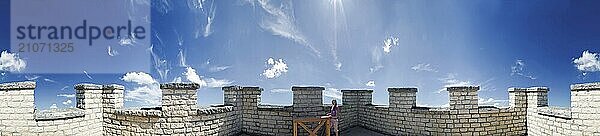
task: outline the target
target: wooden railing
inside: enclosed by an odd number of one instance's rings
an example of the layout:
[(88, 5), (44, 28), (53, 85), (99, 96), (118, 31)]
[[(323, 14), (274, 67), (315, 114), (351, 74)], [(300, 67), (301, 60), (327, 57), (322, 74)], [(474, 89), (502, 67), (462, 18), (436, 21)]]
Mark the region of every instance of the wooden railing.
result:
[[(326, 136), (330, 136), (330, 118), (328, 117), (322, 117), (320, 118), (313, 118), (295, 119), (293, 121), (293, 132), (294, 136), (298, 136), (298, 126), (302, 127), (302, 128), (308, 132), (310, 136), (317, 136), (317, 133), (322, 126), (325, 125), (326, 125), (325, 130), (325, 134)], [(317, 122), (318, 124), (314, 129), (310, 129), (306, 124), (304, 124), (310, 122)]]

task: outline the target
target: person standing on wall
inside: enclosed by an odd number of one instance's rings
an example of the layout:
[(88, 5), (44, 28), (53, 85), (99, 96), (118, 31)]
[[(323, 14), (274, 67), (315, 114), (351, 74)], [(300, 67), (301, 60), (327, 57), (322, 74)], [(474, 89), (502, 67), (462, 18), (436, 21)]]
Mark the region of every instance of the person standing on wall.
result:
[(332, 100), (332, 106), (329, 113), (326, 114), (329, 116), (329, 117), (331, 124), (332, 125), (328, 127), (332, 127), (334, 128), (333, 130), (335, 131), (335, 135), (338, 136), (338, 120), (337, 116), (339, 112), (339, 108), (337, 104), (337, 102), (334, 98), (334, 100)]

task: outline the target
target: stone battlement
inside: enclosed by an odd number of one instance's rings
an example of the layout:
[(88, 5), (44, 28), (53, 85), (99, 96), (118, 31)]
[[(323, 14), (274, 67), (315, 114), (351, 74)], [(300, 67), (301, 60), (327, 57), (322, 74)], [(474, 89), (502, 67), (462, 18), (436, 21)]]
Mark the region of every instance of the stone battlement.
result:
[[(45, 111), (39, 111), (35, 108), (34, 97), (35, 82), (25, 81), (0, 84), (0, 135), (175, 135), (180, 134), (203, 135), (238, 135), (243, 133), (253, 135), (292, 135), (292, 119), (318, 117), (326, 114), (331, 107), (323, 104), (323, 87), (306, 87), (292, 86), (293, 106), (265, 105), (260, 104), (263, 89), (259, 87), (228, 86), (221, 88), (224, 92), (224, 104), (201, 109), (196, 105), (198, 84), (190, 83), (173, 83), (161, 84), (162, 94), (161, 106), (141, 109), (123, 109), (124, 86), (113, 84), (103, 85), (88, 83), (74, 85), (77, 101), (76, 108), (60, 109)], [(430, 135), (453, 134), (480, 135), (600, 135), (600, 87), (600, 83), (571, 84), (571, 108), (548, 107), (548, 87), (508, 88), (510, 107), (480, 106), (478, 102), (478, 86), (448, 87), (449, 108), (416, 106), (418, 88), (388, 88), (389, 96), (389, 105), (372, 105), (372, 90), (341, 90), (342, 94), (339, 117), (339, 126), (342, 131), (358, 127), (366, 128), (386, 135)], [(301, 135), (308, 134), (301, 129)], [(316, 124), (306, 124), (311, 127)]]

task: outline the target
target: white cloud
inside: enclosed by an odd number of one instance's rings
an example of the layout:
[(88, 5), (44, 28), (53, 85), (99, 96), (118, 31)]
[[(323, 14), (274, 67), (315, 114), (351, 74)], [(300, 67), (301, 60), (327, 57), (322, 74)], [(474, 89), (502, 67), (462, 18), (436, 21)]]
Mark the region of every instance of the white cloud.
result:
[(425, 104), (417, 103), (416, 105), (419, 107), (449, 107), (449, 103), (444, 104), (440, 105), (433, 105)]
[(387, 53), (391, 52), (392, 45), (393, 46), (398, 46), (399, 38), (392, 36), (390, 36), (390, 37), (384, 40), (384, 46), (382, 47), (384, 52)]
[(51, 109), (58, 109), (57, 105), (55, 103), (51, 105), (50, 108)]
[(445, 78), (439, 79), (442, 80), (445, 84), (444, 88), (445, 87), (449, 87), (464, 86), (471, 86), (473, 85), (471, 81), (462, 81), (455, 78), (456, 74), (453, 73), (449, 73)]
[(59, 94), (56, 96), (60, 97), (71, 98), (75, 98), (75, 94)]
[(234, 82), (229, 80), (223, 79), (218, 79), (212, 78), (202, 79), (202, 77), (197, 74), (196, 70), (190, 67), (188, 67), (187, 69), (186, 67), (186, 72), (183, 73), (187, 80), (200, 85), (200, 87), (202, 87), (206, 86), (211, 88), (227, 86)]
[(437, 72), (437, 69), (432, 67), (430, 64), (421, 63), (417, 65), (416, 65), (410, 68), (413, 70), (417, 71), (417, 72), (421, 71), (436, 72)]
[(514, 65), (511, 68), (511, 76), (516, 75), (528, 78), (532, 80), (534, 80), (537, 78), (533, 76), (528, 74), (525, 74), (525, 67), (526, 65), (524, 61), (519, 59), (517, 60), (516, 60)]
[(221, 87), (229, 85), (233, 83), (234, 82), (227, 80), (223, 79), (219, 79), (209, 78), (205, 81), (207, 82), (207, 86), (213, 88), (217, 87)]
[(445, 91), (447, 87), (452, 87), (471, 86), (480, 86), (480, 91), (495, 91), (496, 89), (491, 83), (494, 79), (495, 78), (491, 78), (483, 82), (479, 82), (479, 83), (467, 80), (460, 80), (456, 78), (456, 75), (458, 74), (452, 73), (448, 73), (446, 77), (438, 79), (444, 84), (444, 87), (440, 89), (437, 93), (441, 93)]
[(508, 100), (498, 100), (491, 98), (486, 99), (484, 98), (479, 97), (478, 99), (479, 99), (478, 101), (479, 105), (490, 105), (499, 107), (502, 106), (508, 106)]
[(342, 93), (339, 89), (333, 88), (328, 88), (323, 91), (323, 96), (332, 98), (340, 100), (342, 99)]
[(438, 93), (440, 93), (447, 90), (445, 89), (448, 87), (468, 86), (473, 86), (474, 84), (470, 81), (462, 81), (455, 78), (456, 74), (452, 73), (448, 73), (446, 77), (439, 79), (440, 80), (443, 82), (444, 86), (443, 88), (438, 91)]
[(126, 90), (124, 98), (129, 101), (134, 101), (139, 103), (145, 106), (155, 106), (160, 105), (162, 91), (159, 86), (158, 82), (148, 74), (147, 73), (139, 72), (128, 72), (121, 78), (123, 81), (135, 83), (139, 86), (136, 87), (132, 90)]
[(62, 104), (64, 105), (68, 105), (72, 103), (72, 101), (70, 100), (65, 100), (67, 101), (63, 101)]
[(129, 82), (133, 82), (138, 84), (139, 85), (146, 85), (159, 83), (157, 81), (148, 74), (143, 72), (128, 72), (130, 73), (126, 73), (121, 79), (124, 81)]
[(151, 84), (149, 85), (145, 85), (137, 87), (132, 90), (128, 90), (125, 94), (124, 98), (129, 101), (134, 101), (146, 106), (156, 106), (160, 105), (161, 101), (161, 97), (162, 91), (159, 87), (159, 84)]
[(375, 81), (371, 80), (369, 81), (364, 85), (368, 86), (373, 87), (375, 86)]
[(266, 63), (268, 64), (266, 65), (270, 65), (270, 67), (264, 70), (264, 71), (261, 75), (265, 76), (267, 78), (276, 78), (282, 75), (283, 74), (288, 72), (288, 68), (287, 65), (283, 60), (283, 59), (274, 60), (273, 58), (269, 58)]
[[(291, 1), (284, 1), (277, 7), (269, 3), (269, 0), (258, 0), (260, 7), (268, 14), (270, 18), (266, 18), (260, 23), (260, 27), (265, 30), (270, 31), (274, 35), (276, 35), (293, 40), (295, 42), (305, 46), (309, 48), (319, 56), (320, 52), (316, 50), (313, 46), (308, 43), (305, 37), (297, 27), (294, 22), (295, 20), (293, 14), (293, 9), (292, 4), (291, 6)], [(255, 1), (248, 1), (251, 2), (253, 6)], [(290, 2), (290, 3), (286, 3), (286, 2)]]
[(289, 89), (279, 88), (274, 88), (276, 89), (271, 89), (270, 92), (277, 93), (289, 93), (293, 92)]
[(182, 74), (185, 75), (186, 79), (192, 82), (200, 85), (201, 86), (207, 86), (207, 85), (206, 81), (202, 80), (198, 74), (197, 75), (196, 70), (190, 67), (187, 67), (186, 70), (187, 71)]
[(10, 53), (6, 51), (3, 51), (0, 55), (0, 71), (19, 72), (22, 70), (24, 70), (26, 66), (27, 65), (25, 60), (21, 59), (17, 53)]
[(575, 64), (575, 67), (585, 75), (587, 71), (588, 72), (596, 72), (600, 71), (600, 61), (598, 57), (598, 53), (593, 53), (586, 50), (586, 51), (583, 52), (581, 57), (574, 59), (573, 63)]

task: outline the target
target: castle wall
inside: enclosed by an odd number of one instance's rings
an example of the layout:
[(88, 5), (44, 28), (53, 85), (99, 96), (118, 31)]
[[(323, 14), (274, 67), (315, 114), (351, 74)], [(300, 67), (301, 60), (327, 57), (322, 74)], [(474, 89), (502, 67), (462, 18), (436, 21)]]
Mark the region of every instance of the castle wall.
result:
[(524, 111), (517, 111), (512, 108), (479, 107), (477, 103), (477, 92), (478, 87), (453, 87), (447, 89), (451, 95), (450, 108), (438, 108), (416, 107), (416, 88), (389, 88), (390, 102), (390, 106), (377, 106), (369, 104), (365, 105), (363, 115), (359, 117), (361, 127), (391, 135), (430, 135), (453, 134), (480, 135), (491, 135), (495, 134), (500, 135), (520, 135), (525, 134), (525, 122), (526, 120)]
[(544, 95), (547, 94), (547, 91), (543, 92), (530, 93), (529, 95), (535, 95), (531, 98), (539, 97), (542, 102), (538, 107), (528, 108), (527, 117), (528, 124), (527, 129), (528, 134), (535, 135), (600, 135), (600, 83), (589, 83), (585, 84), (577, 84), (571, 85), (571, 108), (561, 108), (547, 107), (547, 100)]
[[(292, 87), (293, 97), (293, 106), (260, 105), (260, 96), (263, 89), (256, 87), (243, 87), (237, 86), (223, 87), (224, 95), (224, 105), (215, 105), (208, 108), (198, 108), (196, 90), (200, 87), (196, 84), (180, 83), (161, 84), (162, 96), (161, 106), (139, 110), (123, 109), (124, 86), (118, 85), (75, 84), (77, 103), (76, 108), (58, 109), (47, 111), (36, 111), (33, 96), (36, 82), (15, 82), (0, 84), (0, 135), (238, 135), (242, 133), (253, 135), (292, 135), (292, 120), (297, 119), (318, 117), (326, 114), (332, 106), (323, 104), (322, 95), (323, 87)], [(389, 105), (372, 105), (372, 90), (342, 90), (342, 103), (339, 116), (341, 134), (353, 127), (361, 127), (389, 135), (442, 135), (446, 134), (459, 135), (600, 135), (600, 83), (589, 83), (571, 85), (571, 108), (548, 107), (548, 88), (542, 87), (520, 88), (508, 88), (510, 108), (502, 108), (487, 106), (479, 106), (477, 94), (479, 87), (448, 87), (450, 102), (448, 108), (417, 107), (416, 102), (417, 88), (389, 88)], [(299, 127), (300, 135), (308, 134)], [(310, 128), (317, 124), (308, 124)], [(325, 128), (321, 128), (321, 134)]]

